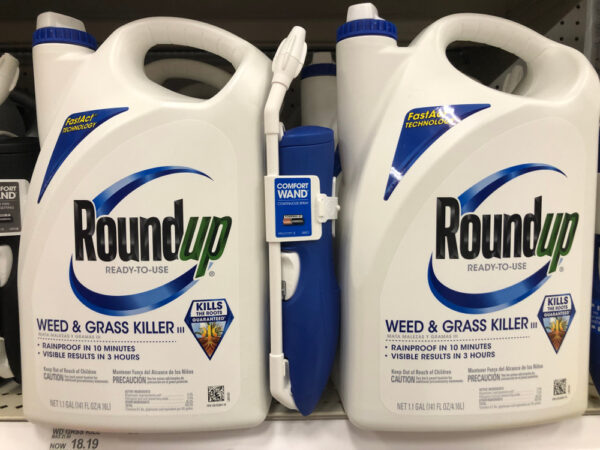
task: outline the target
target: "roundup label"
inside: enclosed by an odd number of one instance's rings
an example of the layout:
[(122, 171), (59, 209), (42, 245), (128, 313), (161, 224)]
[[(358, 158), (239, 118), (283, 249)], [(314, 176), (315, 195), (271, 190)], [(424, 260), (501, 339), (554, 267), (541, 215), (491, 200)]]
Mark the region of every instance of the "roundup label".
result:
[[(192, 216), (184, 220), (184, 203), (182, 199), (173, 201), (173, 215), (162, 218), (154, 217), (111, 217), (110, 213), (116, 206), (143, 183), (169, 175), (187, 173), (209, 178), (205, 173), (186, 167), (165, 166), (141, 171), (119, 181), (102, 192), (91, 201), (78, 199), (73, 202), (74, 228), (74, 259), (81, 264), (99, 260), (103, 262), (152, 262), (152, 272), (167, 273), (169, 268), (162, 262), (181, 261), (193, 261), (192, 268), (165, 284), (150, 291), (124, 295), (117, 304), (114, 294), (108, 295), (88, 289), (78, 278), (71, 261), (69, 275), (73, 291), (85, 306), (104, 314), (122, 316), (159, 308), (176, 299), (205, 275), (207, 268), (223, 255), (232, 224), (231, 217)], [(144, 266), (118, 265), (114, 269), (107, 266), (107, 273), (116, 272), (144, 273)]]
[(565, 176), (558, 168), (543, 164), (524, 164), (504, 169), (483, 179), (457, 197), (437, 197), (436, 202), (436, 240), (435, 260), (473, 260), (482, 258), (493, 263), (476, 263), (466, 266), (471, 271), (500, 271), (504, 269), (516, 269), (528, 274), (527, 263), (530, 259), (545, 261), (544, 265), (518, 282), (491, 292), (473, 294), (455, 290), (440, 281), (436, 275), (432, 256), (428, 269), (428, 280), (432, 292), (441, 303), (457, 311), (476, 314), (502, 309), (519, 302), (537, 290), (556, 272), (559, 262), (568, 255), (572, 247), (579, 219), (578, 212), (548, 212), (542, 216), (543, 196), (534, 197), (533, 211), (523, 214), (515, 213), (485, 214), (479, 215), (475, 212), (483, 202), (498, 189), (515, 178), (536, 171), (553, 171)]
[[(42, 282), (35, 283), (32, 294), (36, 302), (33, 321), (36, 370), (41, 402), (51, 410), (85, 414), (152, 415), (193, 415), (218, 413), (230, 409), (240, 398), (240, 320), (242, 307), (239, 297), (239, 222), (237, 216), (237, 185), (231, 181), (236, 167), (226, 142), (217, 142), (222, 160), (214, 162), (201, 153), (215, 150), (199, 145), (175, 145), (168, 157), (181, 164), (163, 165), (165, 149), (149, 150), (165, 130), (157, 129), (143, 135), (113, 152), (125, 161), (138, 160), (139, 148), (145, 153), (142, 169), (127, 170), (108, 157), (88, 172), (104, 176), (87, 176), (73, 183), (67, 198), (57, 199), (52, 190), (53, 183), (65, 182), (58, 178), (65, 165), (59, 167), (40, 203), (60, 204), (46, 233), (49, 238), (39, 250), (42, 263), (35, 268)], [(69, 126), (92, 124), (100, 115), (93, 112), (78, 115)], [(98, 125), (64, 131), (68, 134), (98, 129)], [(208, 161), (201, 171), (197, 167), (197, 161)]]
[(585, 388), (577, 363), (580, 351), (577, 347), (586, 320), (576, 312), (589, 305), (589, 292), (581, 290), (580, 271), (583, 238), (581, 230), (583, 203), (576, 193), (580, 183), (573, 171), (573, 162), (559, 159), (551, 163), (534, 160), (513, 164), (500, 161), (519, 161), (518, 144), (511, 149), (490, 142), (453, 170), (417, 211), (389, 266), (381, 295), (380, 312), (380, 384), (381, 400), (389, 410), (397, 414), (436, 415), (476, 414), (545, 408), (572, 400), (575, 390)]

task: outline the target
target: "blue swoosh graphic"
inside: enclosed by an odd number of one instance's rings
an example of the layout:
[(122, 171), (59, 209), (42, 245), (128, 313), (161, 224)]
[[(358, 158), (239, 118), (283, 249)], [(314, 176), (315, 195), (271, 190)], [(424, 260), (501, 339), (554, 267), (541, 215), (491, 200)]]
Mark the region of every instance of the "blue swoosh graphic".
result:
[(212, 179), (209, 175), (189, 167), (181, 166), (162, 166), (141, 171), (128, 176), (120, 180), (104, 190), (93, 199), (96, 210), (98, 216), (106, 215), (110, 213), (118, 203), (133, 191), (139, 187), (157, 178), (172, 174), (181, 173), (190, 173), (197, 174)]
[(461, 214), (474, 212), (480, 205), (484, 201), (497, 189), (508, 182), (520, 176), (533, 171), (546, 170), (554, 171), (566, 176), (560, 169), (550, 165), (538, 163), (527, 163), (506, 168), (495, 173), (483, 179), (464, 192), (458, 197), (461, 207)]
[(77, 277), (74, 271), (72, 258), (71, 258), (69, 274), (70, 283), (73, 291), (79, 300), (89, 308), (101, 314), (116, 316), (124, 316), (136, 314), (149, 311), (165, 305), (178, 297), (187, 291), (198, 281), (194, 279), (195, 266), (176, 278), (165, 284), (156, 288), (146, 291), (138, 293), (125, 295), (107, 295), (93, 291), (82, 284)]
[(479, 314), (488, 313), (500, 310), (516, 304), (529, 296), (542, 286), (550, 277), (547, 273), (550, 262), (547, 263), (537, 271), (525, 279), (511, 286), (499, 290), (482, 293), (467, 293), (454, 290), (444, 285), (437, 277), (434, 271), (431, 256), (428, 269), (428, 280), (431, 291), (442, 304), (449, 308), (458, 312), (470, 314)]

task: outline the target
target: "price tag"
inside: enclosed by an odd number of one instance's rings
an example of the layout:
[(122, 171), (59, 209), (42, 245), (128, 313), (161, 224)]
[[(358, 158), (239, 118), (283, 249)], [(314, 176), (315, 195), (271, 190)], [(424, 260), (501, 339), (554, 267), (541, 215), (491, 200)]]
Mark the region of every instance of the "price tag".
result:
[(74, 450), (95, 450), (102, 449), (101, 442), (101, 437), (100, 433), (87, 431), (73, 430), (61, 428), (53, 428), (49, 445), (49, 449)]

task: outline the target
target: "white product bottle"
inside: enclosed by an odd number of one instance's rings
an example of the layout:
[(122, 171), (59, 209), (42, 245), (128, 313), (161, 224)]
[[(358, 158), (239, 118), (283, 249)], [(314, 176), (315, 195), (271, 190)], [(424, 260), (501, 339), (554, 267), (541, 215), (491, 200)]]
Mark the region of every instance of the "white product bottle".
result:
[(17, 105), (8, 99), (11, 92), (15, 88), (19, 75), (19, 61), (9, 53), (4, 53), (0, 58), (0, 138), (21, 136), (25, 134), (24, 124), (23, 119)]
[[(429, 25), (407, 48), (397, 48), (394, 25), (379, 18), (373, 4), (351, 6), (347, 22), (338, 30), (337, 63), (339, 138), (345, 183), (341, 198), (341, 267), (342, 313), (339, 382), (342, 401), (351, 421), (360, 427), (383, 430), (449, 430), (498, 428), (539, 423), (583, 413), (587, 402), (591, 277), (592, 260), (600, 88), (596, 74), (582, 54), (508, 20), (477, 14), (455, 14)], [(476, 41), (505, 49), (526, 61), (527, 73), (512, 95), (486, 87), (458, 71), (446, 58), (446, 47), (454, 41)]]
[[(30, 420), (83, 429), (131, 432), (151, 432), (230, 429), (256, 425), (265, 419), (271, 398), (268, 392), (266, 358), (266, 253), (264, 244), (262, 115), (271, 76), (269, 59), (249, 43), (219, 28), (190, 19), (154, 18), (136, 21), (119, 28), (98, 48), (79, 20), (47, 12), (39, 17), (33, 51), (41, 152), (30, 186), (19, 266), (19, 279), (25, 416)], [(143, 58), (151, 47), (166, 43), (189, 46), (215, 53), (230, 62), (237, 70), (220, 92), (206, 101), (174, 93), (151, 81), (144, 73)]]
[(337, 146), (337, 109), (336, 67), (332, 57), (331, 52), (314, 52), (311, 63), (306, 65), (301, 72), (301, 111), (302, 125), (307, 125), (320, 126), (330, 128), (334, 131), (334, 138)]
[[(314, 52), (311, 63), (305, 66), (301, 73), (301, 118), (303, 126), (319, 126), (333, 129), (335, 149), (334, 162), (333, 195), (337, 197), (343, 182), (338, 145), (336, 67), (331, 52)], [(335, 237), (337, 222), (333, 221), (332, 228)]]
[[(0, 106), (1, 108), (10, 93), (15, 86), (18, 79), (19, 71), (19, 67), (18, 60), (8, 53), (4, 53), (0, 58)], [(12, 251), (9, 245), (0, 245), (0, 289), (7, 284), (12, 268), (13, 256)], [(10, 368), (7, 357), (6, 352), (4, 337), (0, 336), (0, 378), (12, 378), (13, 374)], [(0, 136), (14, 136), (14, 134), (5, 130), (0, 130)]]

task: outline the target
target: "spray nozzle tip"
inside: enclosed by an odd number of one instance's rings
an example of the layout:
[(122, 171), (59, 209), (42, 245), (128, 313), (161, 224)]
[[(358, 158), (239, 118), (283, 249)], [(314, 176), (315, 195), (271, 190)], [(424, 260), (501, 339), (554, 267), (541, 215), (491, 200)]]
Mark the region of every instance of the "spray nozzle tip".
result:
[(84, 23), (80, 20), (69, 16), (53, 12), (45, 12), (38, 15), (36, 25), (36, 29), (51, 27), (74, 29), (80, 31), (84, 32), (86, 31)]
[(8, 53), (4, 53), (0, 58), (0, 104), (2, 104), (6, 98), (16, 85), (19, 75), (19, 63), (17, 59)]
[(305, 61), (307, 50), (307, 45), (305, 41), (306, 32), (302, 27), (294, 26), (286, 38), (281, 43), (278, 48), (273, 60), (272, 68), (274, 75), (274, 81), (281, 82), (288, 86), (292, 79), (298, 75)]
[(376, 19), (383, 20), (378, 16), (378, 11), (374, 4), (370, 3), (363, 3), (359, 4), (352, 5), (348, 8), (347, 15), (347, 22), (363, 19)]

